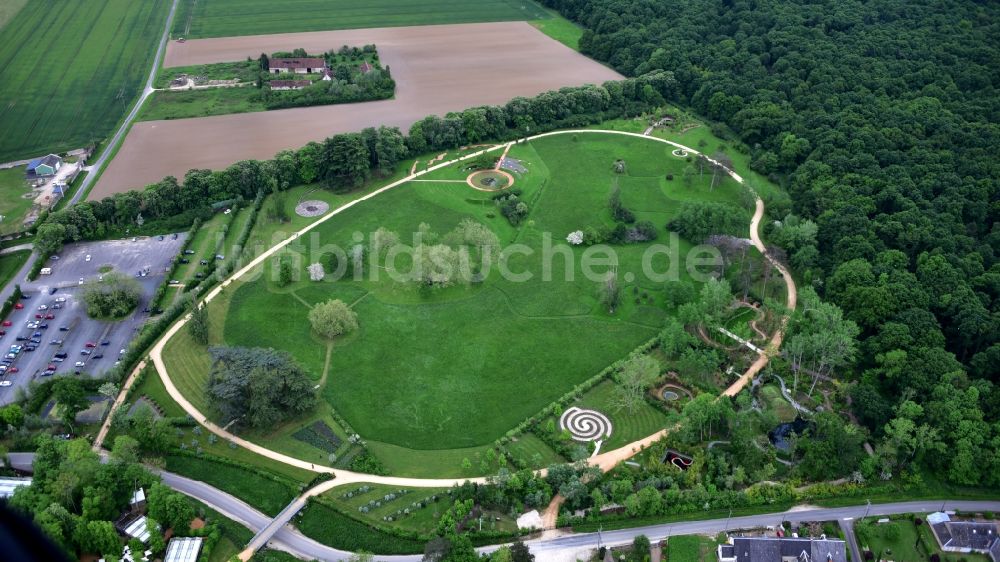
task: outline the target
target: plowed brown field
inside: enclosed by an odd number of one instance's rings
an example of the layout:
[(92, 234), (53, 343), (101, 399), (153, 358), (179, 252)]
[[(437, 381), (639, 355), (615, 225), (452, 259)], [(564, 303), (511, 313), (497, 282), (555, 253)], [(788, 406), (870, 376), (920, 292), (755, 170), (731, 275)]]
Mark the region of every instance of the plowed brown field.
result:
[(221, 169), (241, 159), (268, 159), (282, 149), (297, 148), (335, 133), (356, 131), (369, 126), (398, 126), (405, 132), (412, 123), (430, 114), (442, 114), (484, 104), (502, 104), (517, 96), (530, 96), (560, 87), (600, 82), (622, 78), (614, 71), (575, 52), (523, 22), (509, 22), (298, 33), (194, 40), (168, 45), (164, 66), (175, 66), (240, 60), (250, 56), (302, 47), (313, 53), (343, 46), (376, 43), (383, 64), (389, 66), (397, 83), (396, 98), (389, 100), (165, 121), (136, 122), (121, 148), (88, 197), (95, 199), (158, 181), (167, 175), (181, 177), (191, 168)]

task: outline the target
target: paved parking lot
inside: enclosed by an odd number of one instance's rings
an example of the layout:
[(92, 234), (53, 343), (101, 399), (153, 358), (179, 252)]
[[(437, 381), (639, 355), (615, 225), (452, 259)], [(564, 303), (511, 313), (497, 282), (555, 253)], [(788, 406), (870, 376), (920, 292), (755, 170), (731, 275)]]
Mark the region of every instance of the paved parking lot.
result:
[[(145, 309), (183, 244), (186, 234), (165, 235), (161, 241), (156, 237), (71, 244), (65, 247), (57, 260), (51, 259), (45, 265), (52, 268), (51, 275), (40, 275), (36, 281), (22, 285), (22, 291), (28, 298), (21, 300), (24, 309), (15, 309), (5, 320), (12, 325), (0, 328), (7, 333), (0, 337), (0, 350), (5, 356), (14, 344), (24, 346), (10, 365), (18, 370), (0, 376), (0, 380), (9, 380), (13, 385), (0, 388), (0, 406), (10, 402), (16, 397), (16, 389), (42, 377), (49, 365), (56, 367), (55, 376), (81, 371), (80, 375), (99, 376), (114, 365), (120, 355), (149, 316)], [(111, 269), (133, 277), (148, 269), (148, 275), (137, 277), (143, 290), (136, 312), (121, 321), (107, 322), (91, 319), (87, 315), (80, 294), (80, 282), (99, 277)], [(67, 353), (63, 361), (56, 361), (56, 353)], [(37, 349), (28, 351), (32, 338)], [(28, 327), (33, 322), (39, 323), (37, 327)]]

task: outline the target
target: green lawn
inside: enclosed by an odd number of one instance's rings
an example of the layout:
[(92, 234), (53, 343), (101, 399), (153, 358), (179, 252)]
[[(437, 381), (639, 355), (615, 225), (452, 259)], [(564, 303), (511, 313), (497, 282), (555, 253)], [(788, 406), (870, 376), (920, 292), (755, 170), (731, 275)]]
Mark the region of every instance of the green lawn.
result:
[(0, 287), (6, 286), (7, 283), (10, 282), (27, 260), (31, 253), (31, 250), (24, 250), (0, 256)]
[(516, 459), (522, 459), (532, 468), (542, 468), (553, 464), (566, 462), (569, 460), (564, 458), (556, 452), (538, 437), (531, 433), (525, 433), (517, 437), (516, 441), (510, 443), (507, 447), (512, 456)]
[(612, 450), (652, 434), (663, 429), (667, 426), (668, 418), (663, 412), (643, 401), (632, 411), (618, 407), (615, 401), (616, 385), (611, 381), (604, 381), (585, 394), (581, 400), (572, 404), (581, 408), (598, 410), (608, 416), (612, 423), (612, 436), (602, 444), (602, 451)]
[(254, 85), (242, 87), (218, 88), (199, 90), (171, 91), (157, 91), (149, 98), (138, 116), (137, 121), (176, 119), (261, 111), (268, 109), (261, 101), (252, 98), (259, 91)]
[(166, 470), (184, 476), (207, 483), (240, 499), (268, 515), (273, 516), (280, 512), (299, 492), (291, 484), (277, 481), (258, 471), (252, 471), (239, 467), (202, 458), (197, 458), (184, 455), (168, 455), (166, 459)]
[(33, 204), (33, 199), (24, 196), (32, 193), (25, 179), (25, 166), (19, 166), (14, 168), (0, 169), (0, 235), (18, 231), (22, 229), (24, 219)]
[(670, 537), (663, 552), (662, 560), (669, 562), (711, 562), (717, 559), (716, 544), (714, 540), (700, 535), (680, 535)]
[(376, 554), (415, 554), (423, 552), (426, 540), (406, 539), (373, 528), (367, 524), (345, 514), (318, 501), (311, 501), (296, 517), (296, 526), (304, 535), (334, 548), (350, 551), (364, 551)]
[(560, 16), (555, 11), (550, 11), (551, 18), (534, 20), (529, 22), (532, 25), (548, 36), (560, 42), (574, 50), (579, 50), (579, 41), (583, 33), (583, 29), (576, 24)]
[(125, 0), (35, 0), (28, 9), (21, 9), (0, 32), (0, 82), (6, 85), (0, 92), (0, 162), (83, 147), (107, 135), (134, 102), (149, 71), (171, 2), (167, 0), (130, 1)]
[[(273, 347), (291, 352), (318, 381), (326, 363), (327, 342), (312, 334), (306, 317), (312, 304), (337, 297), (352, 305), (359, 316), (360, 330), (334, 342), (322, 395), (369, 443), (371, 450), (392, 473), (413, 476), (471, 476), (479, 473), (476, 454), (484, 454), (485, 446), (571, 388), (602, 370), (654, 335), (668, 313), (662, 306), (661, 282), (644, 275), (646, 264), (660, 273), (692, 248), (685, 240), (675, 244), (676, 255), (657, 253), (645, 264), (648, 243), (614, 247), (626, 298), (615, 314), (610, 316), (598, 300), (598, 284), (608, 264), (595, 263), (590, 280), (580, 264), (591, 251), (562, 243), (573, 230), (613, 224), (607, 202), (614, 185), (620, 186), (624, 204), (659, 227), (663, 244), (671, 242), (662, 229), (683, 201), (701, 199), (738, 204), (740, 185), (726, 179), (712, 190), (707, 176), (688, 185), (665, 179), (687, 163), (669, 154), (668, 146), (645, 139), (584, 134), (549, 137), (513, 147), (510, 153), (530, 170), (515, 179), (531, 212), (518, 229), (499, 214), (489, 195), (450, 181), (468, 174), (457, 164), (421, 178), (435, 181), (406, 184), (343, 212), (287, 246), (282, 252), (293, 257), (300, 280), (280, 289), (275, 282), (275, 260), (269, 260), (245, 280), (230, 287), (210, 308), (213, 344)], [(356, 232), (369, 233), (382, 226), (399, 233), (405, 243), (425, 221), (434, 232), (446, 233), (466, 217), (487, 225), (505, 245), (516, 241), (535, 251), (533, 256), (513, 254), (504, 259), (512, 272), (529, 272), (533, 278), (523, 282), (507, 279), (492, 270), (483, 283), (423, 292), (412, 283), (392, 279), (382, 268), (363, 278), (320, 283), (306, 281), (305, 266), (321, 260), (331, 245), (347, 246)], [(182, 331), (168, 345), (164, 355), (176, 384), (201, 411), (213, 414), (203, 390), (209, 367), (208, 355)], [(622, 417), (608, 447), (624, 444), (663, 427), (664, 416), (644, 403), (638, 414)], [(291, 214), (289, 224), (268, 219), (269, 199), (251, 236), (254, 254), (310, 221)], [(321, 454), (287, 442), (288, 436), (312, 418), (248, 438), (322, 464)], [(358, 196), (295, 188), (279, 203), (290, 211), (300, 199), (319, 198), (336, 205)], [(543, 464), (560, 460), (552, 450), (530, 439), (514, 447), (532, 459), (537, 451)], [(541, 256), (549, 238), (566, 249), (547, 262)], [(607, 409), (611, 385), (596, 388), (591, 400)], [(627, 161), (627, 174), (614, 175), (611, 164), (620, 157)], [(467, 474), (460, 466), (466, 457), (475, 465)], [(680, 279), (693, 282), (684, 267), (679, 268)]]
[(181, 0), (173, 30), (173, 37), (198, 38), (325, 30), (481, 22), (547, 19), (550, 14), (530, 0), (478, 0), (474, 2), (459, 0), (338, 0), (297, 0), (293, 6), (271, 0)]
[[(871, 550), (877, 559), (894, 560), (898, 562), (927, 562), (932, 554), (937, 554), (944, 562), (987, 562), (987, 556), (977, 553), (953, 553), (941, 551), (927, 524), (916, 526), (909, 516), (896, 516), (888, 523), (877, 523), (877, 517), (858, 521), (855, 526), (860, 548)], [(917, 516), (923, 517), (924, 513)]]

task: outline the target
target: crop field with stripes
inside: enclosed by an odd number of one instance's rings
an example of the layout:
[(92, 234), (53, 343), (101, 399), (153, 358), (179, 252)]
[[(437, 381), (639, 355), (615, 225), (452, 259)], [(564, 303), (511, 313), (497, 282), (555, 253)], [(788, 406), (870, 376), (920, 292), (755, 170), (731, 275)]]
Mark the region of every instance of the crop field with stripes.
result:
[(24, 158), (83, 147), (108, 135), (135, 101), (148, 74), (170, 5), (170, 0), (34, 0), (20, 10), (0, 31), (0, 93), (0, 162)]
[(485, 22), (532, 20), (546, 19), (551, 17), (545, 10), (530, 0), (378, 0), (181, 0), (173, 31), (175, 37), (194, 38), (217, 37), (325, 30)]

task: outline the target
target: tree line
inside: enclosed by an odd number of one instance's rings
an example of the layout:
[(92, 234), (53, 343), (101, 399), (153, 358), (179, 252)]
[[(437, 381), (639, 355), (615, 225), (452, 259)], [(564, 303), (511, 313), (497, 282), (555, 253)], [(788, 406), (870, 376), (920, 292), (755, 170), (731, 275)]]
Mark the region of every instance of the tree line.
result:
[(408, 157), (435, 150), (448, 149), (485, 140), (508, 140), (525, 134), (596, 123), (607, 119), (637, 115), (653, 109), (676, 94), (677, 83), (670, 72), (655, 72), (641, 77), (546, 92), (532, 98), (518, 97), (502, 106), (482, 106), (441, 116), (429, 116), (414, 124), (406, 136), (396, 127), (367, 128), (360, 132), (333, 135), (321, 142), (312, 142), (297, 150), (284, 150), (268, 161), (246, 160), (238, 162), (223, 170), (191, 169), (181, 181), (171, 175), (143, 189), (114, 194), (99, 200), (81, 202), (44, 216), (37, 223), (37, 245), (42, 254), (58, 251), (65, 242), (124, 235), (127, 230), (185, 229), (196, 218), (211, 215), (213, 204), (240, 198), (250, 201), (260, 192), (266, 194), (282, 191), (296, 185), (320, 183), (328, 189), (346, 191), (358, 188), (374, 177), (384, 177), (394, 172), (398, 164)]

